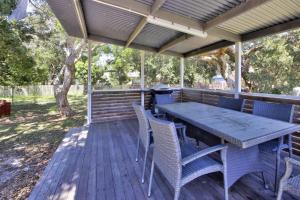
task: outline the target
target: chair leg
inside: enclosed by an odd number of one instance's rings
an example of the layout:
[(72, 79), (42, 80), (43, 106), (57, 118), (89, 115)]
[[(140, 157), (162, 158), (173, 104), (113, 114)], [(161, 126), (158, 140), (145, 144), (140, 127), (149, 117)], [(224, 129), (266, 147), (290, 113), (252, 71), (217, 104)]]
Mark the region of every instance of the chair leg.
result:
[(265, 189), (268, 189), (269, 188), (267, 183), (263, 170), (261, 173), (263, 182)]
[(151, 195), (152, 182), (154, 170), (154, 160), (152, 160), (151, 167), (150, 177), (149, 184), (148, 193), (148, 197), (152, 196)]
[(290, 135), (292, 134), (288, 135), (288, 142), (289, 154), (290, 159), (291, 158), (293, 153), (292, 150), (292, 135)]
[(186, 127), (184, 126), (182, 131), (183, 133), (182, 132), (183, 136), (183, 142), (186, 143), (187, 141), (186, 131)]
[(136, 153), (136, 160), (134, 161), (138, 162), (139, 146), (140, 146), (140, 138), (138, 138), (137, 148)]
[(141, 182), (142, 181), (143, 184), (144, 182), (145, 171), (147, 158), (148, 151), (146, 148), (145, 153), (143, 167), (142, 178)]
[(281, 148), (278, 148), (277, 152), (275, 153), (277, 154), (276, 157), (276, 162), (275, 177), (275, 194), (278, 190), (278, 185), (279, 181), (278, 178), (279, 180), (280, 165), (280, 160), (281, 160), (280, 158)]
[(229, 200), (229, 190), (228, 186), (227, 177), (226, 178), (225, 173), (223, 173), (224, 188), (224, 192), (225, 200)]
[(181, 188), (179, 187), (180, 188), (175, 188), (175, 191), (174, 200), (178, 200), (180, 196), (180, 192)]
[(280, 185), (279, 189), (276, 200), (281, 200), (282, 199), (283, 191), (282, 187)]

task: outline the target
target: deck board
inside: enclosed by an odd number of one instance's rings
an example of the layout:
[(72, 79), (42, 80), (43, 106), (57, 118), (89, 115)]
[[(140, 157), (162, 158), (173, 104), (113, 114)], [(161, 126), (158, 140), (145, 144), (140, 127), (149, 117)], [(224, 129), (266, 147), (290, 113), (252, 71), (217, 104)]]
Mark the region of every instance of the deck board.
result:
[[(66, 136), (46, 168), (43, 175), (32, 192), (29, 198), (30, 200), (45, 199), (77, 199), (124, 200), (173, 199), (173, 190), (161, 173), (156, 170), (154, 175), (152, 195), (149, 199), (147, 193), (149, 179), (152, 151), (150, 151), (146, 166), (145, 183), (141, 184), (142, 165), (144, 150), (140, 149), (139, 162), (135, 161), (138, 125), (135, 119), (121, 121), (109, 122), (94, 124), (90, 126), (88, 131), (83, 129), (72, 129)], [(223, 199), (223, 184), (221, 172), (208, 175), (202, 176), (188, 184), (182, 189), (180, 199), (187, 199), (192, 200), (201, 199), (205, 200), (218, 199)], [(251, 174), (243, 177), (230, 189), (230, 199), (235, 200), (265, 199), (269, 200), (276, 199), (272, 191), (264, 189), (261, 178), (259, 174)], [(273, 172), (271, 162), (275, 163), (275, 159), (267, 156), (264, 162), (267, 162), (268, 171)], [(295, 200), (295, 198), (285, 192), (284, 200)]]

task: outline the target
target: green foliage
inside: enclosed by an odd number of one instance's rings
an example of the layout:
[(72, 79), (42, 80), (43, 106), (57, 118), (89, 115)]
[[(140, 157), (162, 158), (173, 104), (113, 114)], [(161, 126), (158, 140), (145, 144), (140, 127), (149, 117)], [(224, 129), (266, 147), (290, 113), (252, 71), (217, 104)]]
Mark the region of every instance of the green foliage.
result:
[[(76, 71), (75, 76), (77, 81), (78, 80), (80, 84), (87, 85), (88, 75), (88, 59), (87, 61), (86, 57), (82, 57), (81, 61), (80, 59), (75, 65)], [(105, 86), (109, 87), (109, 82), (103, 77), (104, 73), (104, 72), (103, 68), (101, 68), (94, 63), (93, 63), (91, 67), (91, 72), (92, 72), (91, 76), (92, 80), (92, 85), (100, 84), (101, 85), (104, 87)]]
[(146, 52), (145, 57), (145, 74), (146, 86), (150, 87), (155, 83), (160, 82), (168, 84), (173, 85), (179, 84), (179, 68), (180, 70), (179, 58), (175, 57), (157, 54), (151, 53)]
[(8, 21), (4, 18), (0, 16), (0, 38), (2, 38), (0, 42), (0, 85), (6, 86), (25, 85), (33, 83), (38, 81), (39, 77), (39, 71), (34, 66), (35, 62), (30, 53), (29, 48), (24, 44), (33, 39), (31, 35), (33, 32), (32, 28), (23, 22)]
[(253, 83), (253, 92), (258, 92), (280, 94), (289, 94), (295, 86), (299, 86), (300, 82), (300, 64), (299, 60), (300, 44), (300, 39), (299, 35), (300, 31), (299, 30), (286, 33), (275, 35), (261, 39), (260, 41), (256, 41), (251, 48), (260, 47), (257, 51), (248, 55), (249, 63), (251, 70), (248, 71), (248, 76), (249, 80)]
[(16, 7), (18, 0), (0, 0), (0, 14), (1, 16), (5, 16), (11, 14), (12, 10)]

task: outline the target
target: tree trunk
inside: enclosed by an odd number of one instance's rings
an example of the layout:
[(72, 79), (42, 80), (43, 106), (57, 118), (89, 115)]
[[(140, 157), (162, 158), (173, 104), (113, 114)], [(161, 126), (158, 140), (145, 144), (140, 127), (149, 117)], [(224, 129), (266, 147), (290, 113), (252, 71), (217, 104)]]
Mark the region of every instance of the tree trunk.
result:
[(59, 79), (58, 81), (54, 83), (54, 94), (56, 101), (57, 106), (58, 104), (59, 111), (61, 116), (69, 117), (73, 115), (74, 113), (69, 104), (67, 96), (70, 88), (75, 76), (75, 64), (67, 64), (64, 68), (63, 70), (64, 78), (62, 85), (58, 84), (60, 83)]
[[(85, 43), (84, 41), (77, 45), (75, 39), (71, 37), (67, 38), (66, 46), (67, 56), (65, 62), (65, 64), (59, 73), (56, 77), (53, 82), (54, 88), (54, 94), (59, 111), (61, 116), (69, 117), (73, 115), (74, 113), (69, 104), (67, 96), (72, 83), (73, 83), (75, 76), (75, 64), (80, 56)], [(63, 74), (63, 82), (61, 86), (60, 82), (61, 84), (60, 78)]]

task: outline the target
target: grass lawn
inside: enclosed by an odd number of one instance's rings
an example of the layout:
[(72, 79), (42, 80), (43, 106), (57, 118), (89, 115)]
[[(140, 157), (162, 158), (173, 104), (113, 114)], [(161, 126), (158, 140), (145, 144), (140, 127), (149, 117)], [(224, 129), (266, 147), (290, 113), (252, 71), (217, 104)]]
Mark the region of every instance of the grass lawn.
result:
[(68, 129), (72, 127), (80, 127), (85, 123), (86, 107), (86, 96), (69, 96), (69, 101), (72, 108), (74, 108), (75, 114), (72, 118), (61, 118), (57, 110), (54, 97), (49, 97), (15, 97), (11, 116), (0, 118), (0, 199), (25, 199), (29, 194), (31, 190), (39, 178), (52, 155), (60, 143)]

